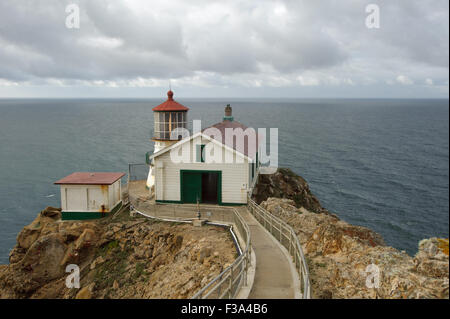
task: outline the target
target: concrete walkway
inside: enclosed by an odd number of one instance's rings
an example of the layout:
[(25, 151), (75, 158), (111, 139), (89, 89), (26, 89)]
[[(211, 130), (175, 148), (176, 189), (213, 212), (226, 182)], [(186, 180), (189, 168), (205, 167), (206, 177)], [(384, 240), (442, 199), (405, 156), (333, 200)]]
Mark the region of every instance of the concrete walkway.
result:
[(293, 273), (293, 265), (277, 243), (275, 238), (266, 231), (262, 225), (250, 214), (246, 208), (240, 208), (239, 212), (249, 226), (251, 234), (251, 241), (256, 257), (256, 269), (253, 287), (247, 299), (292, 299), (298, 297), (294, 291), (296, 277)]

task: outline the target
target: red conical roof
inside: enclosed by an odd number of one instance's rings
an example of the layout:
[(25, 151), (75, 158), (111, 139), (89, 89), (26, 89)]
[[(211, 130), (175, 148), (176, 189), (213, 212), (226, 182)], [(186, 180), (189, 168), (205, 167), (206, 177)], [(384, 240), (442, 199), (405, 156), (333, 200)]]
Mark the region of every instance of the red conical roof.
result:
[(190, 108), (184, 106), (173, 99), (173, 93), (170, 89), (167, 93), (168, 97), (168, 99), (163, 103), (153, 108), (152, 110), (155, 111), (163, 112), (168, 111), (188, 111), (189, 109)]

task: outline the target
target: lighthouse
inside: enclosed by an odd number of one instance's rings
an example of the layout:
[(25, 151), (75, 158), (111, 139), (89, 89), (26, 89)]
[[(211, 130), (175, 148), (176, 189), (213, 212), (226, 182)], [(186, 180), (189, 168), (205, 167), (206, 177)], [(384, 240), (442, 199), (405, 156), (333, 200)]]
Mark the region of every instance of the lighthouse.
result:
[[(167, 100), (163, 103), (153, 108), (154, 120), (154, 131), (152, 140), (154, 143), (154, 153), (155, 153), (175, 143), (183, 138), (183, 134), (187, 129), (187, 112), (189, 108), (177, 102), (173, 98), (174, 94), (172, 90), (167, 91)], [(149, 160), (147, 162), (150, 166), (147, 181), (147, 187), (151, 190), (154, 185), (154, 168)]]

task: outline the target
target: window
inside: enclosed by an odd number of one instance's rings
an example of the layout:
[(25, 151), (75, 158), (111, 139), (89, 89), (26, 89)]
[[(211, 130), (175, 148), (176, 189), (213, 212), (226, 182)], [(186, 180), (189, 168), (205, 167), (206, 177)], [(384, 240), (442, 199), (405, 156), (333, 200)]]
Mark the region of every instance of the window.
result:
[[(187, 128), (187, 119), (186, 112), (154, 112), (154, 139), (163, 139), (167, 140), (171, 139), (170, 133), (177, 128)], [(178, 135), (175, 139), (179, 139)]]
[(200, 145), (196, 145), (196, 161), (204, 163), (205, 161), (205, 145), (203, 144), (198, 144)]

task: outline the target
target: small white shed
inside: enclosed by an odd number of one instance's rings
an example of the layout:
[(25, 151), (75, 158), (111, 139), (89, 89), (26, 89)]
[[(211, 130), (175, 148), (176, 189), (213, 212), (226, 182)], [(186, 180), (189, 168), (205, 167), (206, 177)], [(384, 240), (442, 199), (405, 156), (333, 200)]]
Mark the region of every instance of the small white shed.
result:
[(62, 220), (76, 220), (100, 218), (117, 211), (122, 206), (121, 191), (121, 178), (126, 174), (119, 172), (75, 172), (53, 183), (61, 186), (61, 198)]

